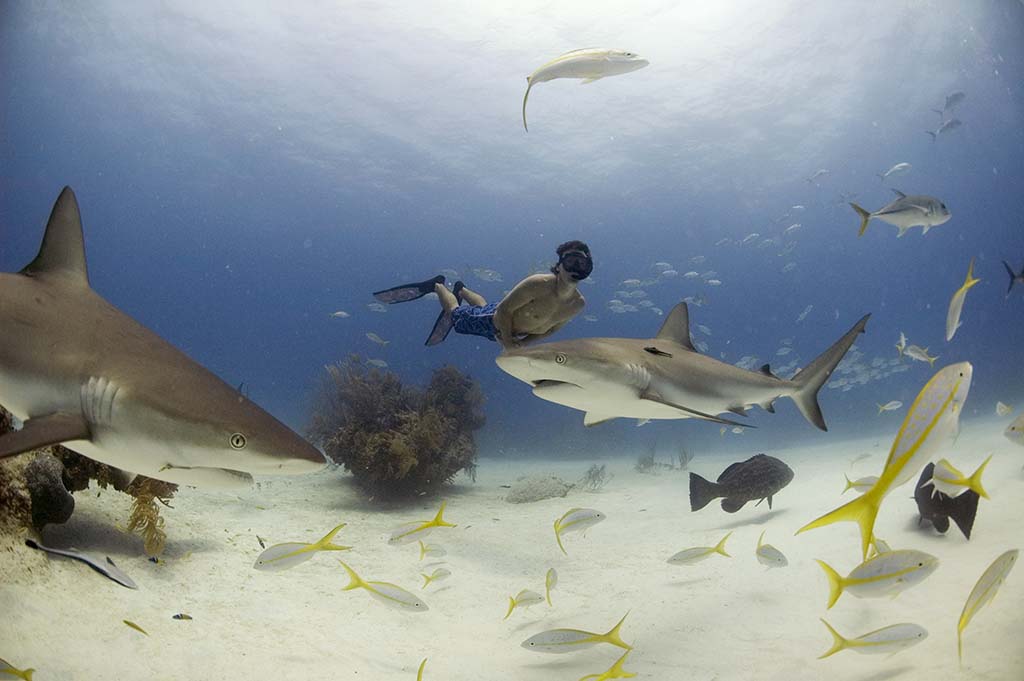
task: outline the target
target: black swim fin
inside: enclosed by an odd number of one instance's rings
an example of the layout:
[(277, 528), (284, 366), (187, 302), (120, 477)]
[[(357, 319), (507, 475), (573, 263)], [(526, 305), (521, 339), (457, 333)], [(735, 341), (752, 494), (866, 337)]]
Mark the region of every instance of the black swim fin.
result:
[(460, 280), (454, 283), (452, 290), (452, 292), (459, 304), (463, 304), (463, 300), (461, 294), (462, 291), (465, 287), (464, 283)]
[(383, 303), (392, 304), (411, 301), (422, 297), (435, 291), (436, 284), (445, 284), (445, 278), (442, 274), (431, 279), (421, 282), (406, 284), (379, 291), (373, 293), (374, 298)]
[(439, 344), (445, 340), (447, 336), (453, 328), (453, 319), (452, 314), (444, 310), (439, 313), (432, 330), (425, 343), (426, 346), (431, 346)]

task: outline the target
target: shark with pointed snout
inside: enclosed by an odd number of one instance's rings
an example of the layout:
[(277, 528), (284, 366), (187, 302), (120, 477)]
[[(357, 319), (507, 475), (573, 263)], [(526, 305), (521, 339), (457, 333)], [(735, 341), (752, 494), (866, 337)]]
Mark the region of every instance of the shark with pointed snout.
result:
[(24, 424), (21, 429), (0, 436), (0, 459), (57, 443), (92, 459), (130, 472), (178, 484), (217, 488), (243, 487), (252, 483), (252, 474), (299, 474), (321, 470), (325, 459), (318, 450), (229, 385), (101, 297), (89, 285), (79, 207), (72, 189), (65, 187), (53, 207), (37, 257), (18, 273), (0, 273), (0, 403)]
[(688, 307), (682, 302), (673, 309), (654, 339), (609, 338), (589, 338), (547, 343), (504, 351), (495, 361), (502, 370), (532, 386), (535, 396), (585, 412), (584, 424), (589, 426), (615, 418), (658, 419), (697, 418), (734, 426), (753, 427), (719, 415), (731, 412), (746, 417), (746, 410), (754, 404), (774, 413), (774, 402), (781, 397), (790, 397), (807, 420), (823, 431), (827, 429), (816, 395), (864, 328), (870, 315), (865, 315), (845, 335), (788, 381), (774, 376), (766, 363), (759, 371), (748, 371), (698, 353), (690, 339)]

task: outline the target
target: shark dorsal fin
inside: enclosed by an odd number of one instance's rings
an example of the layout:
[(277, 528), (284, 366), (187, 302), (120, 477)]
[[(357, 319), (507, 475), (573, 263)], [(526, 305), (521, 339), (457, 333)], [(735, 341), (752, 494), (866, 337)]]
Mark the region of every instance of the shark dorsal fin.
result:
[(891, 190), (898, 198), (903, 199), (901, 198), (906, 198), (907, 195), (900, 191), (896, 189), (891, 189)]
[(689, 330), (689, 323), (688, 308), (686, 302), (680, 302), (671, 311), (657, 334), (656, 339), (672, 341), (691, 351), (696, 352), (691, 340)]
[(760, 373), (768, 376), (775, 377), (770, 368), (770, 364), (766, 362), (760, 369)]
[(65, 187), (55, 203), (48, 221), (39, 252), (34, 260), (21, 270), (22, 274), (29, 276), (61, 275), (83, 286), (89, 286), (84, 247), (84, 241), (78, 204), (74, 193), (70, 187)]

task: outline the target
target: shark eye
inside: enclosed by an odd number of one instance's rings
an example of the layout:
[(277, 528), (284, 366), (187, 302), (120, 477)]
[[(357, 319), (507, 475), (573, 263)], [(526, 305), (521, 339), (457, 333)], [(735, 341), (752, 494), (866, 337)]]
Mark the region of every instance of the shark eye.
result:
[(230, 445), (233, 449), (239, 450), (245, 448), (246, 444), (246, 439), (244, 435), (240, 433), (235, 433), (230, 436), (229, 441)]
[(563, 353), (557, 353), (555, 356), (555, 362), (558, 364), (565, 364), (567, 360), (567, 356)]

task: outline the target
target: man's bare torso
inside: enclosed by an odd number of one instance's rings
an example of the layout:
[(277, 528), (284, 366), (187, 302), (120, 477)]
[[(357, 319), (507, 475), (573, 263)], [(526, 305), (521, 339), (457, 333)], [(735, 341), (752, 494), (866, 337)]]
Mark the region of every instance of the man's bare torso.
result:
[(499, 303), (496, 314), (510, 313), (512, 332), (514, 336), (530, 336), (546, 334), (563, 325), (575, 316), (585, 305), (584, 297), (574, 288), (565, 295), (559, 295), (555, 274), (535, 274), (523, 280)]

